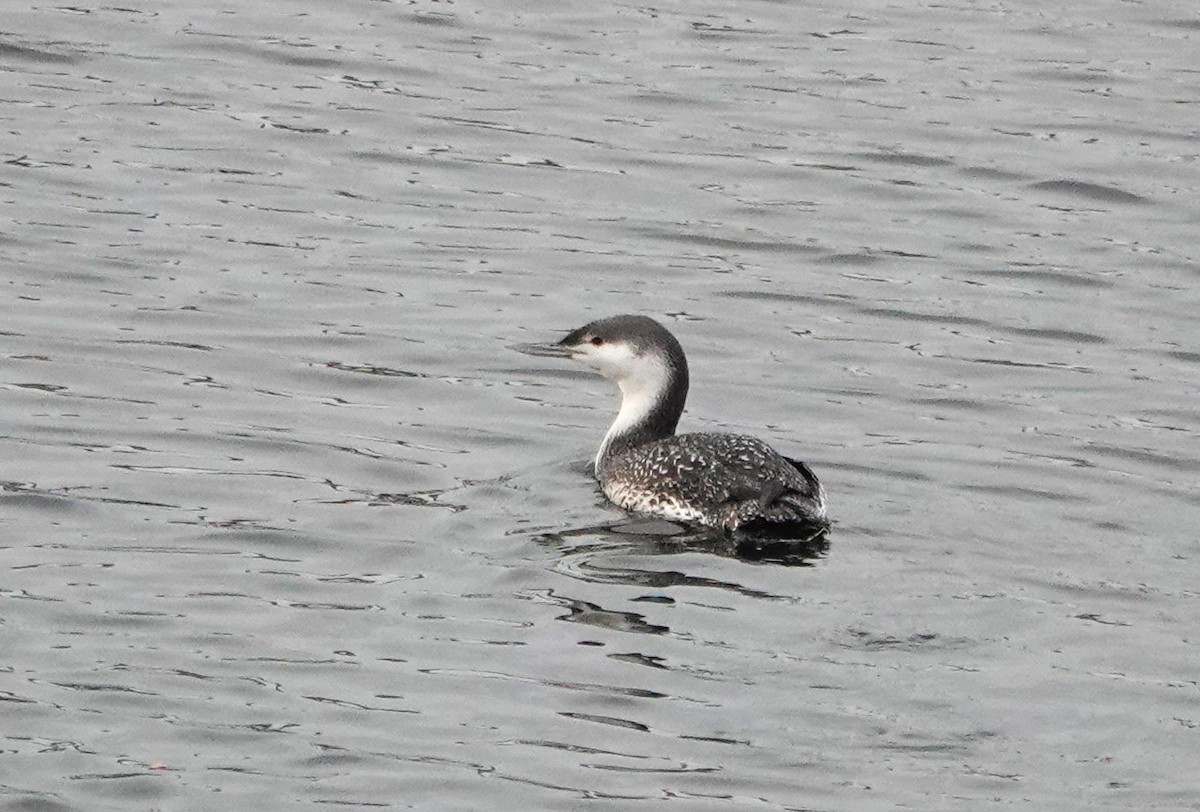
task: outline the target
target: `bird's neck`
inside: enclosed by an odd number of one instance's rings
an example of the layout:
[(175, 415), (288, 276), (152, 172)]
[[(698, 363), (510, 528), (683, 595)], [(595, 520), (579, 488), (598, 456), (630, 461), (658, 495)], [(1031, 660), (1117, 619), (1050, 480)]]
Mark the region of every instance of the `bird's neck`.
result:
[(673, 435), (685, 405), (689, 382), (686, 364), (679, 366), (660, 364), (648, 369), (646, 374), (621, 380), (622, 400), (620, 410), (605, 436), (595, 460), (597, 476), (606, 463), (629, 449)]

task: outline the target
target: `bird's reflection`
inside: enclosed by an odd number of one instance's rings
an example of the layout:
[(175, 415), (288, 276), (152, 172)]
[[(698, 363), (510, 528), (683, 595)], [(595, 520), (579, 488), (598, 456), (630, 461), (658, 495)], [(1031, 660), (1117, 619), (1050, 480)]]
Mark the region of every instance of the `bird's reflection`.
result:
[(630, 566), (629, 558), (674, 556), (689, 553), (708, 554), (755, 564), (800, 567), (812, 567), (826, 556), (829, 548), (828, 531), (822, 527), (801, 538), (782, 538), (768, 534), (740, 533), (732, 535), (717, 530), (684, 528), (662, 520), (638, 518), (631, 521), (543, 532), (536, 537), (537, 542), (557, 549), (560, 556), (557, 569), (565, 574), (590, 582), (627, 584), (656, 589), (679, 586), (694, 586), (722, 589), (754, 597), (775, 597), (770, 594), (735, 583), (673, 570), (655, 569)]

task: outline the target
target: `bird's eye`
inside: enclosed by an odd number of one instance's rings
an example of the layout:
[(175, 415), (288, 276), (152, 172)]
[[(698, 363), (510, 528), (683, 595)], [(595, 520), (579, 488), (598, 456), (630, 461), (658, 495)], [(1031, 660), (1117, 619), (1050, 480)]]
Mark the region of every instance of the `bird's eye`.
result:
[(604, 339), (600, 337), (592, 337), (591, 340), (591, 344), (595, 346), (599, 346), (604, 343)]

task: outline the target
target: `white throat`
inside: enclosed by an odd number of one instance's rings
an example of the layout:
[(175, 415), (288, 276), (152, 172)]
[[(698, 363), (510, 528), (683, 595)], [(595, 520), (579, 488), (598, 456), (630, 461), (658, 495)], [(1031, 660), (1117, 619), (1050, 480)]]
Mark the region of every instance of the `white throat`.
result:
[(658, 359), (641, 358), (635, 368), (622, 370), (629, 373), (616, 380), (622, 392), (622, 401), (618, 414), (605, 435), (595, 460), (595, 465), (598, 472), (601, 461), (614, 441), (647, 420), (666, 393), (670, 380), (670, 370), (664, 362)]

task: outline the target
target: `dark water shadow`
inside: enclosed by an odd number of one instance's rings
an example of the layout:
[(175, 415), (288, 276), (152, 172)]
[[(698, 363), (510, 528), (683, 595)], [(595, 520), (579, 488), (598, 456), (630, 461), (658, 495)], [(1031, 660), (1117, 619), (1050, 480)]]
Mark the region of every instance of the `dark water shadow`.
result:
[[(629, 521), (544, 532), (534, 537), (535, 543), (556, 549), (559, 555), (558, 570), (569, 576), (596, 583), (612, 583), (656, 589), (680, 586), (716, 588), (752, 597), (778, 597), (731, 582), (677, 571), (632, 567), (627, 562), (630, 557), (660, 557), (696, 553), (734, 559), (745, 563), (794, 567), (813, 567), (829, 553), (829, 533), (827, 528), (810, 528), (808, 534), (799, 538), (786, 538), (762, 532), (729, 534), (712, 529), (684, 527), (661, 520), (636, 519)], [(627, 563), (616, 563), (618, 558)]]

